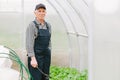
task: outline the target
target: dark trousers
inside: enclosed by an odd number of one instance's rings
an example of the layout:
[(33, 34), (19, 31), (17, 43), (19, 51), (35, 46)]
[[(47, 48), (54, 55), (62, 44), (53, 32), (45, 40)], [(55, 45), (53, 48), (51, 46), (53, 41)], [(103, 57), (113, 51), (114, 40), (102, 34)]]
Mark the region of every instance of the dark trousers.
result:
[[(44, 50), (39, 53), (40, 54), (36, 53), (35, 56), (36, 57), (38, 64), (38, 68), (41, 69), (44, 73), (49, 75), (50, 66), (51, 58), (51, 52), (48, 48), (47, 50)], [(32, 58), (28, 57), (28, 67), (31, 74), (33, 78), (33, 80), (48, 80), (50, 79), (46, 78), (46, 76), (41, 73), (37, 68), (33, 68), (30, 63), (31, 59)], [(31, 78), (31, 80), (32, 80), (32, 79)]]

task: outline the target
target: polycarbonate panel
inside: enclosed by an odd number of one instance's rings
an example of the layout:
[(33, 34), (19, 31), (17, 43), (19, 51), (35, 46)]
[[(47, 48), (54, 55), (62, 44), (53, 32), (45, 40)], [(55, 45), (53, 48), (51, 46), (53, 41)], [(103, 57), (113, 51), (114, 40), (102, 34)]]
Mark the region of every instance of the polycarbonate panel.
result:
[(78, 37), (79, 41), (79, 45), (80, 45), (79, 49), (80, 55), (80, 61), (79, 59), (80, 63), (79, 61), (80, 65), (80, 70), (83, 70), (88, 68), (88, 38), (82, 37), (84, 36), (80, 36)]
[(79, 46), (78, 41), (76, 35), (69, 35), (70, 46), (71, 52), (69, 55), (70, 59), (70, 66), (78, 69), (79, 71), (80, 67), (80, 59)]
[[(88, 25), (89, 27), (88, 22), (90, 20), (88, 20), (90, 13), (89, 12), (89, 8), (87, 3), (83, 0), (67, 0), (71, 5), (79, 16), (80, 19), (83, 23), (84, 27), (85, 27), (87, 32), (88, 32), (87, 29)], [(87, 35), (88, 35), (88, 34), (87, 33)]]
[[(21, 8), (22, 4), (21, 1), (23, 0), (0, 0), (0, 11), (5, 12), (21, 12), (22, 10), (22, 6)], [(13, 4), (14, 4), (14, 5), (13, 6)]]
[(57, 0), (51, 0), (53, 1), (49, 0), (51, 1), (48, 0), (51, 5), (51, 7), (52, 5), (58, 14), (62, 19), (67, 29), (67, 31), (72, 32), (74, 32), (73, 26), (70, 20), (69, 19), (69, 18), (66, 14), (63, 9), (56, 1)]
[[(86, 31), (85, 27), (84, 26), (82, 21), (81, 23), (81, 21), (78, 14), (76, 12), (73, 8), (67, 1), (68, 0), (63, 0), (59, 1), (61, 0), (56, 0), (56, 1), (62, 8), (66, 14), (69, 18), (70, 22), (71, 20), (72, 26), (73, 26), (75, 31), (78, 33), (87, 34)], [(68, 27), (67, 25), (66, 27)], [(67, 22), (66, 21), (66, 23), (67, 23)]]
[(10, 47), (15, 49), (22, 48), (22, 44), (21, 46), (22, 42), (22, 38), (21, 40), (22, 36), (23, 35), (21, 35), (23, 31), (22, 31), (24, 26), (23, 25), (23, 15), (21, 13), (13, 12), (0, 12), (0, 44), (3, 45)]

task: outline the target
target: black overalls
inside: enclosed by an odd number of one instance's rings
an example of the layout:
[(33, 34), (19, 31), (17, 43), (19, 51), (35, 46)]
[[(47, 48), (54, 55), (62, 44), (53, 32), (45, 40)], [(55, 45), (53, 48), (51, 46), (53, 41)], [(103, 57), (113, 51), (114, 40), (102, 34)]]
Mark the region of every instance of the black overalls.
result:
[[(34, 22), (38, 30), (38, 36), (35, 38), (34, 47), (35, 56), (38, 63), (38, 68), (40, 69), (45, 73), (49, 75), (49, 71), (51, 59), (51, 50), (48, 48), (51, 36), (50, 31), (49, 33), (49, 28), (47, 22), (46, 25), (47, 29), (39, 29), (37, 24), (34, 20)], [(33, 78), (33, 80), (50, 80), (46, 78), (37, 68), (33, 68), (30, 63), (31, 59), (32, 58), (28, 58), (28, 67), (31, 74)]]

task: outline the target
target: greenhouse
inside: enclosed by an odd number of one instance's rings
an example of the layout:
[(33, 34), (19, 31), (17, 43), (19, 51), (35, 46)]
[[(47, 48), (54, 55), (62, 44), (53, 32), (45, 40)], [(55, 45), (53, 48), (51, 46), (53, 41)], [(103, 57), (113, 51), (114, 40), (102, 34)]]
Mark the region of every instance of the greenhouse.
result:
[[(119, 7), (120, 1), (118, 0), (83, 0), (0, 0), (0, 35), (0, 54), (0, 68), (0, 78), (3, 80), (9, 79), (14, 80), (18, 80), (20, 74), (23, 80), (29, 80), (30, 75), (28, 70), (26, 66), (27, 66), (27, 54), (25, 44), (26, 44), (25, 40), (26, 36), (26, 30), (30, 22), (34, 20), (35, 18), (34, 12), (36, 4), (41, 3), (45, 4), (47, 8), (46, 10), (47, 12), (47, 16), (46, 14), (45, 20), (51, 24), (52, 28), (52, 34), (51, 39), (52, 43), (51, 62), (51, 76), (52, 76), (51, 80), (85, 80), (119, 80), (120, 68), (119, 70), (120, 65), (119, 60), (120, 62), (119, 53), (119, 45), (120, 41), (119, 37), (120, 32), (119, 30), (120, 22), (119, 24), (120, 19), (118, 17), (120, 16), (119, 14), (120, 10)], [(4, 72), (4, 74), (11, 74), (10, 77), (4, 77), (4, 76), (2, 72)], [(64, 75), (63, 75), (54, 74), (59, 72), (63, 72)], [(26, 75), (28, 75), (28, 79), (25, 78)], [(67, 73), (72, 73), (68, 76)], [(11, 59), (5, 59), (5, 57), (9, 58)], [(77, 76), (72, 74), (76, 73), (77, 75)], [(79, 79), (77, 79), (77, 77), (82, 77)], [(17, 76), (13, 78), (14, 74), (15, 75)], [(7, 55), (2, 54), (4, 53), (7, 54)], [(79, 73), (82, 75), (78, 75)], [(26, 72), (25, 74), (23, 73)]]

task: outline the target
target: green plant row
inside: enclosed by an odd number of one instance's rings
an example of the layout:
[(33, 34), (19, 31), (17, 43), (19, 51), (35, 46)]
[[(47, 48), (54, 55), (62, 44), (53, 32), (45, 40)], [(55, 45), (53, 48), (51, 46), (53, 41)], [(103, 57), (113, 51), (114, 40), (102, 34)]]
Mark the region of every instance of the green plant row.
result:
[(50, 80), (87, 80), (88, 78), (88, 72), (89, 71), (85, 70), (81, 72), (80, 72), (76, 69), (75, 68), (61, 67), (55, 66), (51, 66), (50, 73), (50, 78), (51, 76)]

